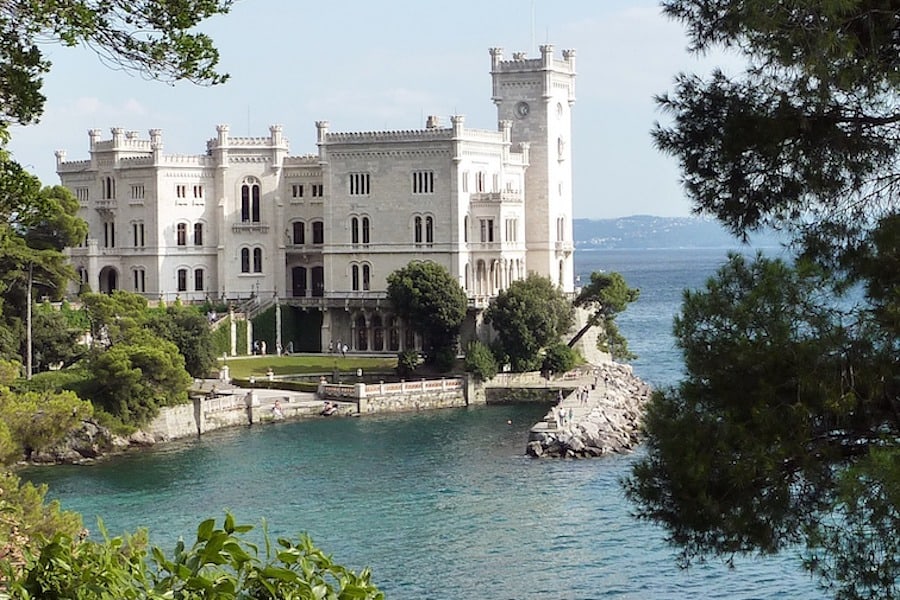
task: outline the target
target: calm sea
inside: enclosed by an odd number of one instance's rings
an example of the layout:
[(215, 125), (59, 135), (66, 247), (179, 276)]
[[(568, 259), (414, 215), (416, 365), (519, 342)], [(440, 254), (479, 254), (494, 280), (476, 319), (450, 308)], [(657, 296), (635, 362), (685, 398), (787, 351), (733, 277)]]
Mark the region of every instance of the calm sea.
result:
[[(660, 528), (633, 519), (618, 482), (627, 474), (635, 456), (619, 456), (587, 461), (533, 461), (522, 456), (528, 428), (546, 412), (545, 405), (453, 409), (417, 414), (287, 423), (226, 431), (85, 467), (56, 467), (27, 471), (29, 478), (51, 484), (51, 495), (84, 515), (89, 525), (101, 517), (112, 533), (148, 526), (154, 542), (170, 549), (180, 535), (190, 542), (198, 522), (229, 509), (243, 522), (259, 523), (264, 517), (273, 535), (291, 535), (305, 530), (339, 562), (355, 569), (371, 566), (376, 581), (391, 599), (440, 599), (507, 598), (511, 599), (780, 598), (811, 599), (821, 597), (813, 581), (799, 570), (799, 559), (790, 553), (774, 558), (738, 559), (733, 569), (716, 560), (684, 571), (678, 569)], [(617, 270), (642, 291), (640, 300), (620, 317), (620, 326), (640, 358), (634, 366), (639, 374), (659, 386), (674, 382), (681, 367), (669, 333), (683, 286), (701, 285), (724, 258), (723, 250), (582, 251), (576, 261), (583, 280), (594, 269)]]

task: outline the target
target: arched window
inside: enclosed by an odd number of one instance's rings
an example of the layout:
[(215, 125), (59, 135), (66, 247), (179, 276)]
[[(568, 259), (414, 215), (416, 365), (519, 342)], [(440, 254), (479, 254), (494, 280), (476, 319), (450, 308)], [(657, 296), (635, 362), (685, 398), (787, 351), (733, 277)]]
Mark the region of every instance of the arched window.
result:
[(252, 178), (248, 178), (243, 182), (241, 190), (241, 218), (242, 222), (260, 222), (260, 186), (259, 182)]
[(297, 221), (292, 224), (293, 244), (298, 245), (305, 245), (305, 223), (301, 221)]
[(193, 241), (195, 246), (203, 246), (203, 223), (195, 223), (193, 233), (194, 240)]
[(253, 253), (253, 273), (261, 273), (263, 269), (262, 266), (263, 259), (262, 248), (254, 248)]
[(187, 290), (187, 276), (188, 272), (187, 269), (177, 269), (177, 291), (182, 292)]
[(351, 287), (353, 291), (359, 291), (359, 266), (354, 264), (351, 268)]
[(194, 291), (204, 291), (204, 271), (201, 267), (194, 270)]
[(370, 221), (368, 217), (362, 217), (362, 244), (370, 244)]
[(316, 221), (312, 223), (312, 232), (313, 238), (312, 243), (319, 245), (324, 244), (324, 223), (321, 221)]
[(425, 235), (426, 243), (431, 244), (434, 242), (434, 227), (433, 218), (429, 215), (425, 220)]
[(250, 273), (250, 250), (247, 248), (241, 248), (241, 273)]
[(422, 219), (420, 216), (416, 216), (414, 220), (414, 241), (417, 245), (422, 243)]
[(352, 244), (359, 244), (359, 220), (356, 216), (351, 219), (351, 238)]
[(370, 290), (370, 267), (368, 264), (364, 264), (362, 268), (362, 288), (365, 292)]

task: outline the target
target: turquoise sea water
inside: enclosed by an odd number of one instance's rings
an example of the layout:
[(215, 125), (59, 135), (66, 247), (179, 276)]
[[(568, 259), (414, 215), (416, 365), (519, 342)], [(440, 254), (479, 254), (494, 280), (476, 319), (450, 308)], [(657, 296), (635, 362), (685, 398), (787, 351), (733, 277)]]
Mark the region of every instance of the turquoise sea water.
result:
[[(716, 560), (681, 572), (660, 528), (634, 520), (619, 486), (635, 456), (619, 456), (587, 461), (533, 461), (523, 456), (528, 427), (545, 413), (547, 406), (523, 405), (446, 410), (414, 414), (287, 423), (226, 431), (85, 467), (55, 467), (28, 471), (30, 478), (51, 483), (51, 495), (84, 514), (89, 525), (102, 515), (111, 533), (147, 526), (154, 542), (170, 549), (180, 534), (190, 542), (194, 527), (204, 518), (231, 510), (245, 523), (266, 518), (273, 535), (289, 535), (305, 530), (341, 563), (357, 570), (368, 565), (389, 599), (539, 598), (552, 599), (631, 598), (820, 598), (814, 582), (801, 572), (796, 556), (736, 560), (733, 569)], [(721, 251), (582, 252), (577, 265), (583, 275), (600, 268), (622, 272), (631, 285), (642, 289), (642, 299), (620, 318), (620, 326), (641, 358), (635, 365), (637, 372), (656, 385), (674, 382), (681, 367), (669, 335), (669, 324), (683, 285), (699, 285), (725, 257)]]

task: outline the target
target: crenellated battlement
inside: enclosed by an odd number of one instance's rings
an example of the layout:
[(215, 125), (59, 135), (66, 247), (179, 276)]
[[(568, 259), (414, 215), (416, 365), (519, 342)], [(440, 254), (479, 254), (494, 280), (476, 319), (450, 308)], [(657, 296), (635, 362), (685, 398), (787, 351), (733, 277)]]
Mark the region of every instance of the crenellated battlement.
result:
[(549, 70), (572, 74), (575, 74), (575, 60), (576, 52), (572, 49), (563, 50), (561, 59), (554, 57), (554, 47), (548, 44), (540, 46), (541, 58), (528, 58), (525, 52), (514, 52), (511, 59), (503, 59), (503, 48), (491, 48), (490, 52), (492, 63), (491, 73), (522, 73)]
[(328, 132), (325, 136), (325, 143), (335, 143), (339, 144), (385, 142), (415, 142), (420, 141), (449, 140), (453, 139), (453, 128), (428, 128), (419, 130), (398, 130), (363, 132)]
[(90, 168), (91, 164), (91, 160), (81, 160), (77, 161), (57, 161), (57, 173), (70, 173), (83, 171)]
[(290, 156), (284, 158), (284, 166), (306, 166), (319, 167), (319, 156), (316, 154), (304, 154), (306, 155)]

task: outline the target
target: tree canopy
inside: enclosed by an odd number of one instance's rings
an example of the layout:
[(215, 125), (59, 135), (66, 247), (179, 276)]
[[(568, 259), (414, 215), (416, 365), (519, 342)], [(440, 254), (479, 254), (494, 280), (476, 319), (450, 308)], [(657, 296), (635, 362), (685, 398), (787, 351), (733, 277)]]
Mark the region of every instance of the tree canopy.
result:
[(0, 129), (5, 130), (9, 123), (24, 125), (38, 121), (45, 103), (42, 77), (52, 66), (42, 48), (52, 42), (68, 46), (84, 45), (95, 51), (103, 62), (111, 66), (167, 82), (182, 80), (214, 84), (224, 82), (228, 77), (216, 71), (219, 55), (210, 38), (194, 28), (205, 19), (228, 11), (234, 0), (172, 0), (165, 2), (131, 2), (124, 0), (59, 0), (52, 2), (35, 2), (28, 0), (3, 0), (0, 4)]
[(653, 132), (658, 148), (680, 160), (684, 187), (697, 213), (712, 215), (740, 236), (767, 225), (791, 233), (795, 255), (789, 261), (733, 256), (702, 291), (687, 293), (674, 329), (688, 372), (679, 386), (655, 394), (646, 419), (647, 451), (625, 486), (641, 517), (664, 524), (686, 563), (697, 557), (801, 549), (807, 567), (836, 598), (897, 597), (900, 563), (900, 367), (900, 226), (897, 167), (900, 148), (898, 6), (864, 0), (783, 3), (727, 0), (665, 0), (664, 11), (685, 24), (696, 53), (722, 45), (746, 57), (747, 69), (733, 78), (718, 70), (707, 78), (682, 74), (676, 79), (674, 91), (657, 99), (671, 120)]
[(636, 358), (628, 349), (627, 340), (620, 334), (615, 320), (616, 316), (627, 308), (628, 304), (637, 300), (640, 294), (639, 290), (630, 288), (621, 274), (614, 272), (608, 273), (592, 272), (589, 284), (583, 287), (575, 299), (574, 306), (586, 309), (591, 313), (585, 325), (568, 343), (571, 348), (591, 327), (600, 326), (602, 330), (597, 341), (600, 351), (609, 352), (614, 359), (626, 360)]
[(485, 313), (485, 321), (491, 324), (496, 332), (500, 351), (509, 361), (515, 371), (535, 370), (541, 366), (541, 351), (560, 340), (573, 324), (573, 311), (571, 303), (549, 278), (531, 274), (526, 279), (514, 281), (493, 300)]
[(432, 262), (411, 262), (405, 267), (390, 274), (387, 279), (387, 295), (392, 307), (405, 321), (407, 327), (411, 327), (422, 336), (427, 360), (432, 361), (442, 352), (454, 350), (461, 326), (465, 318), (468, 304), (466, 294), (457, 280), (442, 266)]

